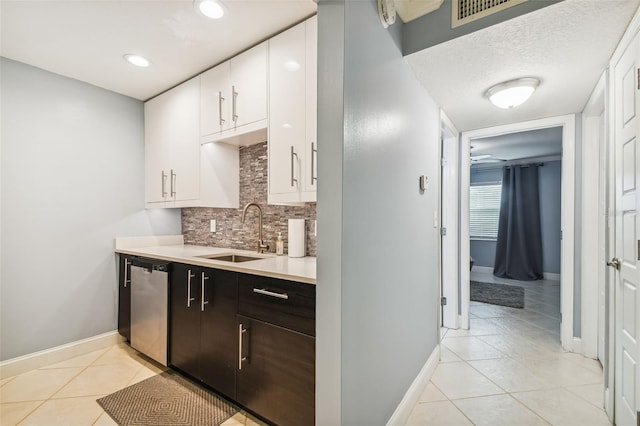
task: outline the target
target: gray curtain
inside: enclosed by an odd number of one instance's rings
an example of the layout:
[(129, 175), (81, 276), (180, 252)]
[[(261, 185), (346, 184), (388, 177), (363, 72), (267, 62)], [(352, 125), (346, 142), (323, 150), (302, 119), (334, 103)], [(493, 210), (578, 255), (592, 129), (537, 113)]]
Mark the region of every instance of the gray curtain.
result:
[(501, 200), (494, 270), (494, 275), (498, 277), (528, 281), (543, 279), (541, 226), (540, 221), (540, 208), (538, 184), (538, 165), (520, 165), (504, 167)]

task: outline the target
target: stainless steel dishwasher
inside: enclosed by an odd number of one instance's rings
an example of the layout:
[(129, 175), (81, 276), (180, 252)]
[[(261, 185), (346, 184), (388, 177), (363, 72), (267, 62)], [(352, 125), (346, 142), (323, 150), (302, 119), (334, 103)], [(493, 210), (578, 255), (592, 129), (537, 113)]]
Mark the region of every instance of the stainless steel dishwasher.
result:
[(168, 300), (168, 287), (170, 263), (154, 259), (140, 258), (133, 258), (131, 264), (131, 334), (130, 341), (132, 347), (163, 365), (167, 366)]

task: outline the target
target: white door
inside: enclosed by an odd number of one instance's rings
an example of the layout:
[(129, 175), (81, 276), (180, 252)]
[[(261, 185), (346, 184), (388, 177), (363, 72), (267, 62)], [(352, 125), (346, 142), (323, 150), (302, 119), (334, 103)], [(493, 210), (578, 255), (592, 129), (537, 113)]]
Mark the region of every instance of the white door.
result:
[(615, 423), (620, 426), (637, 425), (637, 413), (640, 409), (640, 345), (638, 341), (640, 334), (640, 280), (638, 268), (638, 251), (640, 224), (638, 213), (639, 194), (640, 148), (638, 142), (640, 122), (639, 115), (640, 99), (638, 65), (640, 61), (640, 37), (638, 34), (615, 65), (614, 84), (615, 108), (614, 112), (615, 130), (615, 238), (616, 242), (614, 263), (618, 264), (615, 282)]

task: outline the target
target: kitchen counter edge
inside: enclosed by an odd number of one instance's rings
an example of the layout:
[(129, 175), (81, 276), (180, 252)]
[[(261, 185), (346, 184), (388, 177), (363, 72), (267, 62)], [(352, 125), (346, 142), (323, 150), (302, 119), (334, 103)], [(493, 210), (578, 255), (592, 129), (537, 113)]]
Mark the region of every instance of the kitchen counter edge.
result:
[(255, 255), (254, 251), (241, 250), (202, 246), (174, 244), (132, 248), (115, 248), (116, 253), (138, 256), (179, 263), (205, 267), (286, 280), (316, 285), (316, 257), (291, 258), (284, 256), (268, 256), (254, 261), (239, 263), (234, 263), (204, 258), (200, 256), (217, 255), (232, 253), (246, 255)]

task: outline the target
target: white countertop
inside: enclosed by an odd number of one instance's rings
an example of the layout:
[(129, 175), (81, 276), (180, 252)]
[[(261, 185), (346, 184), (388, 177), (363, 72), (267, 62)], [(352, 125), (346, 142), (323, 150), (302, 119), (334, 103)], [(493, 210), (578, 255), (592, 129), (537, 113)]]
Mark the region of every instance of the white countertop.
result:
[[(314, 284), (316, 283), (316, 257), (290, 258), (286, 256), (277, 256), (272, 253), (258, 254), (254, 251), (241, 250), (180, 244), (181, 236), (174, 237), (161, 237), (152, 240), (141, 238), (117, 238), (115, 242), (115, 251), (118, 253), (134, 255), (181, 263), (220, 269), (275, 278)], [(208, 259), (201, 256), (235, 254), (256, 257), (261, 257), (261, 259), (237, 263)], [(137, 242), (141, 246), (136, 246)]]

